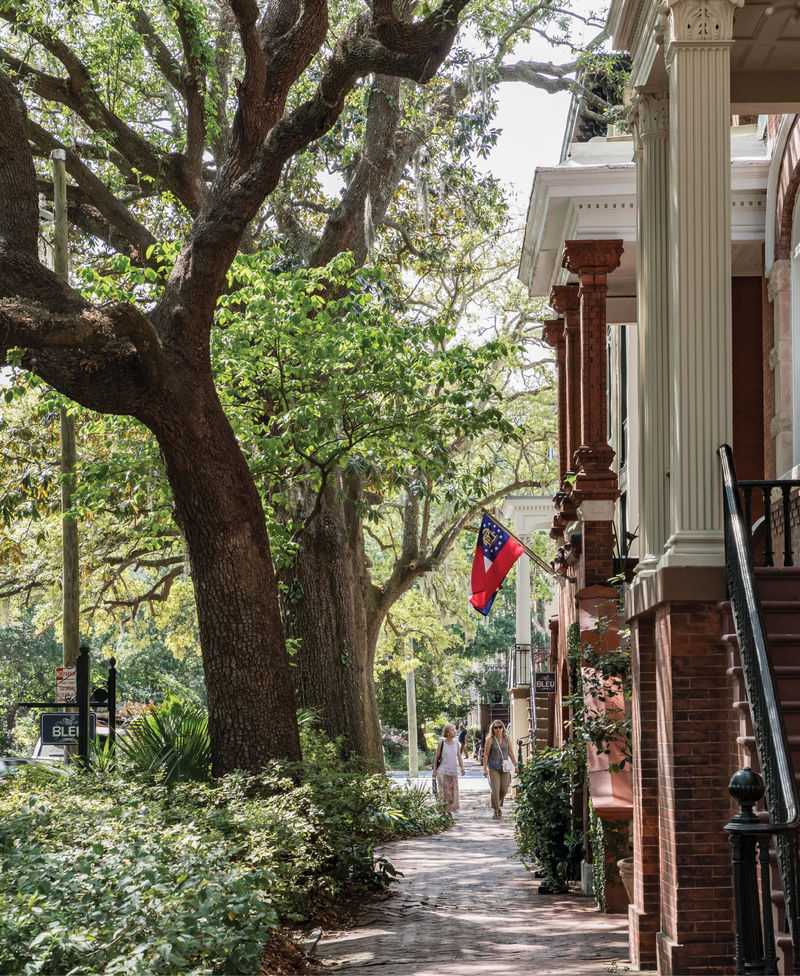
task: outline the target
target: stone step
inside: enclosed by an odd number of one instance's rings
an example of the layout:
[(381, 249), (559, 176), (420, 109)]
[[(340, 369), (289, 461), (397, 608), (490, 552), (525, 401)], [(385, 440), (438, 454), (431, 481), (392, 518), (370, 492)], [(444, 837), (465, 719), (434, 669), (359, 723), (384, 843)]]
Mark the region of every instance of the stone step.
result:
[[(787, 739), (790, 750), (794, 754), (796, 750), (800, 750), (800, 734), (788, 734)], [(752, 736), (737, 736), (737, 743), (751, 749), (755, 749), (755, 738)]]
[(778, 972), (789, 974), (793, 972), (793, 963), (794, 955), (791, 937), (787, 934), (781, 934), (776, 936), (776, 945), (778, 957)]
[(761, 607), (768, 633), (773, 631), (788, 633), (800, 634), (800, 600), (788, 600), (762, 599)]
[[(781, 633), (768, 633), (767, 638), (768, 647), (772, 661), (774, 667), (784, 665), (800, 667), (800, 635)], [(738, 656), (738, 641), (735, 633), (727, 633), (722, 635), (722, 640), (731, 651), (735, 646)]]
[(762, 567), (755, 570), (755, 574), (758, 585), (760, 598), (764, 600), (800, 600), (800, 567), (774, 567), (766, 568)]
[[(781, 697), (787, 700), (800, 700), (800, 665), (780, 665), (773, 666)], [(743, 679), (741, 665), (737, 663), (728, 668), (727, 673), (737, 680), (741, 689), (741, 693), (738, 697), (743, 697)]]
[[(800, 701), (793, 701), (783, 700), (781, 695), (781, 711), (783, 715), (786, 731), (789, 736), (796, 735), (800, 735)], [(734, 702), (734, 708), (741, 713), (747, 725), (749, 735), (752, 730), (751, 725), (749, 704), (745, 699), (741, 699)], [(779, 696), (780, 694), (780, 682), (779, 684)]]

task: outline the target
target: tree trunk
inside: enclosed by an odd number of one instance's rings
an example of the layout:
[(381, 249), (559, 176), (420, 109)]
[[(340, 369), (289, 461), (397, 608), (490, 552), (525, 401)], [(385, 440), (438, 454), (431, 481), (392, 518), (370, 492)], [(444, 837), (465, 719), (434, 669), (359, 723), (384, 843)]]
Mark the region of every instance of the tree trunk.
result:
[(295, 704), (264, 515), (259, 495), (244, 457), (219, 401), (209, 372), (181, 370), (183, 379), (164, 393), (158, 413), (145, 420), (157, 436), (174, 500), (174, 516), (186, 539), (193, 582), (207, 692), (214, 776), (239, 768), (257, 773), (270, 758), (301, 758)]
[(299, 640), (292, 672), (299, 705), (316, 710), (322, 728), (332, 738), (343, 737), (344, 753), (361, 755), (382, 769), (383, 757), (373, 674), (374, 648), (370, 648), (364, 594), (370, 586), (360, 524), (347, 519), (346, 511), (350, 502), (342, 499), (341, 484), (326, 491), (319, 510), (302, 536), (301, 548), (294, 564), (285, 571), (284, 577), (288, 585), (284, 603), (288, 635)]

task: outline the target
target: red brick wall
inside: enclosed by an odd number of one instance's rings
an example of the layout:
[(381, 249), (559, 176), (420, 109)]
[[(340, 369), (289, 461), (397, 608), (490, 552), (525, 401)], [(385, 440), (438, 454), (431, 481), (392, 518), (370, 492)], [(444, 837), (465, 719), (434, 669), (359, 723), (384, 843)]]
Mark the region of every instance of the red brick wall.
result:
[(596, 585), (606, 585), (613, 574), (613, 562), (614, 546), (613, 527), (611, 521), (588, 521), (582, 523), (582, 554), (578, 572), (578, 589)]
[(634, 850), (634, 898), (629, 910), (630, 951), (632, 964), (639, 969), (655, 968), (656, 962), (656, 936), (660, 920), (660, 871), (658, 805), (658, 743), (654, 621), (653, 617), (634, 620), (632, 627), (632, 745), (633, 749), (632, 780), (634, 807), (633, 828)]
[(723, 829), (731, 810), (726, 788), (733, 770), (731, 763), (731, 740), (733, 736), (732, 697), (724, 648), (720, 642), (721, 620), (716, 604), (676, 603), (659, 606), (655, 620), (658, 714), (659, 820), (661, 887), (661, 929), (657, 938), (659, 971), (669, 973), (715, 974), (730, 973), (734, 951), (730, 845)]
[(797, 166), (800, 159), (800, 128), (797, 117), (794, 122), (785, 146), (780, 164), (776, 197), (775, 246), (775, 259), (791, 258), (791, 241), (792, 217), (797, 189), (800, 182), (800, 171)]

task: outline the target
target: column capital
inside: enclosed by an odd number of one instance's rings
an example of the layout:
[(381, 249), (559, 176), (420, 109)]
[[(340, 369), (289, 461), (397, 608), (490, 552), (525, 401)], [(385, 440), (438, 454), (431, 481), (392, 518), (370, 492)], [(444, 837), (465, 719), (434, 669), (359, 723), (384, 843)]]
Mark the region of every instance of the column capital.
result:
[(719, 44), (731, 44), (733, 37), (733, 25), (735, 9), (744, 5), (744, 0), (667, 0), (663, 7), (668, 13), (668, 27), (665, 40), (668, 51), (673, 44), (688, 45), (702, 47)]
[(667, 87), (651, 91), (644, 91), (639, 87), (633, 98), (630, 111), (630, 119), (639, 140), (644, 141), (652, 137), (667, 137), (669, 133), (669, 92)]
[(619, 266), (623, 249), (623, 240), (573, 240), (565, 241), (562, 259), (562, 266), (572, 273), (582, 278), (586, 276), (606, 275), (612, 272)]
[(549, 298), (549, 303), (559, 316), (565, 317), (570, 313), (578, 314), (580, 307), (580, 302), (577, 284), (568, 285), (552, 286)]
[(545, 319), (543, 323), (542, 340), (552, 347), (556, 347), (564, 341), (564, 322), (563, 318)]

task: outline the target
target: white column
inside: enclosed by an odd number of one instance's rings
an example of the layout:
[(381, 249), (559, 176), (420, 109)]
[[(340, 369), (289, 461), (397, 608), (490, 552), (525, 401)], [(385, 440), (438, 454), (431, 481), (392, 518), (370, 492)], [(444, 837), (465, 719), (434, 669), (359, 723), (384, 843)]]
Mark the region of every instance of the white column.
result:
[(669, 18), (665, 52), (670, 84), (670, 229), (671, 247), (670, 340), (673, 412), (670, 475), (672, 505), (671, 532), (662, 566), (707, 566), (724, 564), (720, 475), (717, 448), (722, 442), (730, 442), (732, 422), (731, 393), (732, 348), (731, 337), (730, 151), (730, 48), (732, 43), (734, 8), (744, 0), (668, 0)]
[(530, 578), (530, 563), (528, 555), (523, 553), (516, 562), (516, 643), (530, 645), (531, 641), (531, 601)]
[[(415, 680), (415, 671), (412, 667), (406, 673), (407, 720), (408, 724), (409, 764), (409, 777), (417, 777), (419, 773), (418, 750), (417, 737), (418, 733), (417, 726), (417, 714)], [(412, 643), (412, 656), (413, 654), (413, 641)]]
[(779, 259), (773, 263), (768, 276), (768, 296), (773, 305), (773, 346), (770, 352), (769, 363), (774, 372), (774, 415), (771, 419), (770, 432), (775, 439), (775, 476), (780, 477), (786, 475), (794, 464), (793, 442), (792, 353), (792, 315), (791, 262), (787, 259)]
[(670, 516), (669, 482), (671, 407), (669, 328), (669, 95), (667, 89), (637, 94), (631, 113), (636, 141), (637, 183), (638, 414), (639, 418), (638, 464), (640, 525), (639, 538), (641, 558), (637, 566), (637, 579), (642, 580), (656, 570), (667, 539)]

